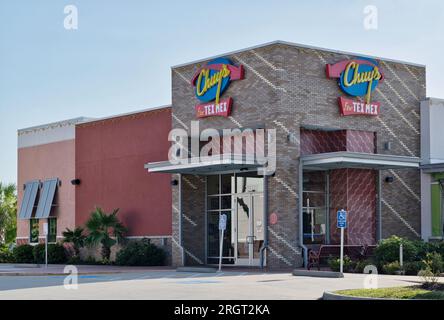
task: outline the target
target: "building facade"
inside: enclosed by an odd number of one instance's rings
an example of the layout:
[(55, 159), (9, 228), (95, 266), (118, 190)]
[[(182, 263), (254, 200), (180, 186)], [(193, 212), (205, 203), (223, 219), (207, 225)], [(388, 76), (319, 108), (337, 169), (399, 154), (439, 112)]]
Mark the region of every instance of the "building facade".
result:
[[(230, 128), (276, 128), (276, 170), (272, 176), (262, 177), (242, 172), (252, 168), (221, 167), (214, 164), (214, 170), (206, 168), (191, 170), (186, 166), (173, 168), (168, 162), (147, 165), (149, 172), (172, 172), (179, 184), (173, 187), (173, 262), (178, 265), (214, 263), (218, 236), (216, 223), (218, 213), (223, 212), (229, 216), (228, 234), (224, 240), (224, 262), (228, 264), (245, 263), (252, 265), (264, 263), (271, 268), (288, 268), (302, 265), (307, 247), (324, 243), (337, 243), (336, 211), (343, 208), (349, 211), (349, 227), (346, 231), (346, 244), (374, 244), (377, 240), (394, 234), (419, 239), (421, 230), (420, 205), (420, 173), (418, 169), (420, 153), (420, 101), (425, 98), (425, 66), (381, 59), (376, 59), (383, 78), (372, 93), (372, 100), (381, 103), (376, 115), (342, 115), (338, 105), (338, 97), (346, 96), (334, 78), (325, 75), (329, 64), (333, 75), (336, 63), (357, 59), (356, 55), (286, 43), (280, 41), (224, 55), (234, 66), (244, 68), (244, 80), (233, 81), (220, 98), (232, 98), (232, 108), (229, 116), (213, 116), (202, 118), (198, 111), (199, 96), (191, 84), (199, 72), (215, 62), (219, 57), (172, 67), (172, 127), (184, 129), (190, 133), (192, 121), (199, 120), (200, 131), (210, 128), (220, 130)], [(255, 217), (246, 217), (256, 203)], [(248, 186), (239, 192), (239, 180)], [(213, 198), (219, 197), (219, 203), (212, 204)], [(261, 188), (253, 187), (259, 183)]]
[(421, 201), (422, 205), (421, 212), (421, 230), (422, 238), (426, 241), (430, 241), (443, 240), (444, 234), (444, 151), (444, 141), (442, 138), (442, 121), (444, 118), (444, 103), (443, 99), (429, 98), (421, 102), (421, 152), (422, 156), (421, 177)]
[(81, 118), (20, 130), (18, 134), (18, 232), (17, 243), (36, 243), (44, 241), (43, 224), (48, 222), (49, 230), (49, 242), (59, 241), (63, 239), (63, 231), (79, 226), (83, 226), (97, 206), (108, 212), (119, 208), (118, 217), (128, 229), (127, 238), (132, 239), (148, 238), (165, 249), (169, 253), (171, 249), (171, 216), (165, 213), (171, 206), (171, 194), (170, 177), (166, 175), (146, 175), (143, 167), (148, 158), (154, 161), (162, 159), (169, 149), (168, 136), (171, 120), (171, 107), (164, 107), (101, 119)]
[(37, 194), (42, 192), (45, 179), (51, 179), (60, 191), (65, 187), (70, 190), (71, 209), (53, 213), (56, 217), (70, 215), (65, 226), (58, 217), (57, 233), (67, 226), (83, 225), (94, 206), (101, 206), (107, 210), (120, 207), (122, 220), (130, 227), (129, 237), (157, 237), (167, 244), (172, 266), (217, 264), (219, 260), (221, 232), (223, 228), (222, 263), (228, 266), (266, 266), (271, 269), (300, 267), (306, 262), (308, 249), (339, 242), (339, 230), (336, 225), (337, 211), (347, 210), (346, 244), (373, 245), (380, 239), (395, 235), (416, 239), (421, 237), (425, 220), (421, 215), (420, 156), (422, 110), (419, 103), (425, 99), (425, 67), (420, 65), (276, 41), (270, 43), (178, 66), (172, 67), (172, 106), (104, 119), (78, 121), (70, 135), (69, 171), (39, 174), (33, 167), (33, 161), (19, 147), (19, 185), (29, 184), (29, 195), (19, 192), (20, 215), (18, 240), (30, 239), (28, 223), (39, 209), (30, 210), (23, 198), (32, 199), (33, 181), (40, 181)]

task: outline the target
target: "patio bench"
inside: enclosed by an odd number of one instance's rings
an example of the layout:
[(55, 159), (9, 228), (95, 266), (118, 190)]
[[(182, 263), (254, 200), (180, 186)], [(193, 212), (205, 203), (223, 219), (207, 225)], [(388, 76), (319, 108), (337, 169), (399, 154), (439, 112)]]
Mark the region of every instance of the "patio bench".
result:
[[(310, 250), (308, 254), (308, 262), (307, 269), (310, 270), (315, 265), (319, 271), (320, 269), (320, 263), (322, 258), (339, 257), (340, 255), (340, 245), (321, 245), (319, 250)], [(365, 246), (359, 245), (344, 245), (344, 256), (346, 255), (352, 259), (362, 259), (363, 257)]]

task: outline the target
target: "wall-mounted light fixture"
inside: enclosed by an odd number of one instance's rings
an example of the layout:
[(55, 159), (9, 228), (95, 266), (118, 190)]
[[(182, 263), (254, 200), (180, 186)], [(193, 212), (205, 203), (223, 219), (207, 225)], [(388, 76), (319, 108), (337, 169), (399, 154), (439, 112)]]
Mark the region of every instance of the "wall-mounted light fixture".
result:
[(293, 143), (293, 144), (297, 143), (297, 138), (294, 133), (289, 133), (287, 136), (287, 142)]
[(171, 181), (171, 185), (173, 186), (177, 186), (178, 185), (178, 181), (179, 180), (175, 179)]
[(72, 181), (71, 179), (71, 184), (74, 185), (80, 185), (81, 181), (80, 179), (73, 179)]
[(388, 183), (392, 183), (394, 181), (394, 177), (392, 176), (386, 176), (385, 178), (385, 182)]

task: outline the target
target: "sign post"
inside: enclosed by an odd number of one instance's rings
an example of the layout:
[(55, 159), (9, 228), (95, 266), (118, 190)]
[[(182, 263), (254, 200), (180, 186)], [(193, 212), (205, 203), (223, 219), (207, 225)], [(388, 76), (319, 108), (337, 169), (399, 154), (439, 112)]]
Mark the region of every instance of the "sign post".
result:
[(48, 266), (48, 249), (47, 245), (48, 241), (48, 223), (44, 223), (43, 226), (43, 233), (45, 237), (45, 268), (49, 267)]
[(342, 275), (343, 271), (343, 264), (344, 242), (344, 230), (347, 226), (347, 212), (343, 209), (342, 209), (337, 212), (337, 228), (341, 228), (340, 250), (340, 272)]
[(219, 217), (219, 225), (220, 243), (219, 262), (219, 266), (218, 271), (221, 271), (222, 260), (223, 250), (223, 244), (224, 232), (226, 228), (227, 220), (227, 215), (225, 214), (220, 214)]

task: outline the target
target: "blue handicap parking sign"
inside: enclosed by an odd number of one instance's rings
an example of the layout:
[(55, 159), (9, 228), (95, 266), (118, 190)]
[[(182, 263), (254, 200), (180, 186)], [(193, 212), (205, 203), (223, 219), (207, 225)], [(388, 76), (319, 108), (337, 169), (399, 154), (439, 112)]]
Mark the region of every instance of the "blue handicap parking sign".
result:
[(346, 228), (347, 226), (347, 212), (344, 210), (339, 210), (337, 213), (337, 228)]

